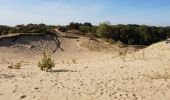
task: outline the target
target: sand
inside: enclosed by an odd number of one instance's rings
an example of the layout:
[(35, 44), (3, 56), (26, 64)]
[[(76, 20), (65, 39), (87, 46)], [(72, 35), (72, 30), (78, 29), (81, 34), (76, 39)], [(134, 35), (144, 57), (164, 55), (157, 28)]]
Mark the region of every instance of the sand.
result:
[[(131, 47), (129, 48), (130, 52), (126, 56), (124, 62), (123, 58), (125, 57), (120, 55), (120, 51), (124, 51), (126, 49), (120, 47), (120, 45), (111, 44), (102, 40), (95, 41), (90, 39), (86, 37), (82, 37), (75, 39), (70, 39), (63, 37), (58, 38), (62, 41), (61, 46), (65, 51), (58, 49), (52, 56), (56, 64), (52, 71), (53, 72), (43, 72), (37, 67), (37, 63), (40, 58), (43, 51), (47, 49), (50, 53), (54, 45), (52, 40), (48, 39), (43, 39), (41, 40), (38, 36), (33, 42), (32, 38), (27, 44), (24, 43), (25, 39), (19, 39), (23, 41), (10, 46), (0, 46), (0, 100), (68, 100), (170, 100), (170, 44), (166, 44), (165, 42), (156, 43), (144, 49), (137, 50)], [(19, 62), (22, 64), (21, 69), (9, 69), (8, 66), (12, 63), (16, 63)]]

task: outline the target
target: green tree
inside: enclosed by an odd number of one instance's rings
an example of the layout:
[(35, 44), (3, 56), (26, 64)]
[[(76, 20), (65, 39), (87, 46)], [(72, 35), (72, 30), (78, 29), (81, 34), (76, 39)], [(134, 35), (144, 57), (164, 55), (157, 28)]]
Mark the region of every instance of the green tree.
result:
[(96, 36), (99, 37), (108, 38), (112, 38), (112, 35), (113, 31), (112, 26), (106, 23), (101, 23), (97, 29), (96, 32)]

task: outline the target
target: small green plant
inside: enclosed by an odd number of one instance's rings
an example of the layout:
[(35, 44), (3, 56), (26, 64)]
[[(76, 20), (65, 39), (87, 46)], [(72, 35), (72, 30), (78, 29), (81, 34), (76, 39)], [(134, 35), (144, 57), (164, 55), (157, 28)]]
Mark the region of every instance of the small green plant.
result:
[(13, 64), (13, 63), (7, 67), (10, 69), (21, 69), (21, 63), (19, 63)]
[(47, 71), (47, 72), (51, 70), (55, 65), (54, 61), (52, 60), (50, 55), (47, 55), (44, 51), (42, 60), (38, 62), (38, 67), (43, 71)]

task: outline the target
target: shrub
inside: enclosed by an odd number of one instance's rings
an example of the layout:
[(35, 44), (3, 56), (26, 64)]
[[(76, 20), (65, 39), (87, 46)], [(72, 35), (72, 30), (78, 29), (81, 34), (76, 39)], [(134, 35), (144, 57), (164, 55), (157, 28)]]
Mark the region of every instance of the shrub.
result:
[(93, 29), (93, 27), (91, 26), (80, 26), (80, 31), (83, 32), (88, 33), (92, 33)]
[(58, 26), (58, 30), (62, 32), (66, 32), (67, 30), (68, 29), (64, 26)]
[(38, 67), (43, 71), (47, 71), (47, 72), (52, 69), (55, 65), (54, 61), (52, 60), (50, 55), (48, 55), (45, 53), (43, 53), (43, 57), (42, 60), (38, 62)]
[(112, 26), (106, 23), (101, 23), (103, 24), (100, 24), (96, 31), (96, 36), (106, 38), (111, 38), (111, 35), (113, 32)]
[(73, 30), (71, 29), (75, 30), (73, 29), (78, 30), (79, 30), (79, 29), (82, 24), (81, 23), (77, 23), (71, 22), (67, 27), (67, 28)]

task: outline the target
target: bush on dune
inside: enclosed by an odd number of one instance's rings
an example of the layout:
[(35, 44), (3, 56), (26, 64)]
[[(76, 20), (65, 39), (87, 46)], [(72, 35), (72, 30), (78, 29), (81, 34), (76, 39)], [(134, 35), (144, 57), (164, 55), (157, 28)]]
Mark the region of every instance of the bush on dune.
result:
[(113, 30), (110, 24), (106, 23), (101, 23), (97, 29), (96, 32), (96, 36), (99, 37), (107, 38), (111, 38), (111, 36), (113, 32)]
[(52, 60), (50, 55), (47, 55), (44, 51), (43, 55), (43, 59), (42, 57), (41, 61), (38, 62), (38, 67), (43, 71), (47, 71), (47, 72), (51, 70), (52, 70), (53, 66), (54, 68), (55, 66), (54, 60)]

